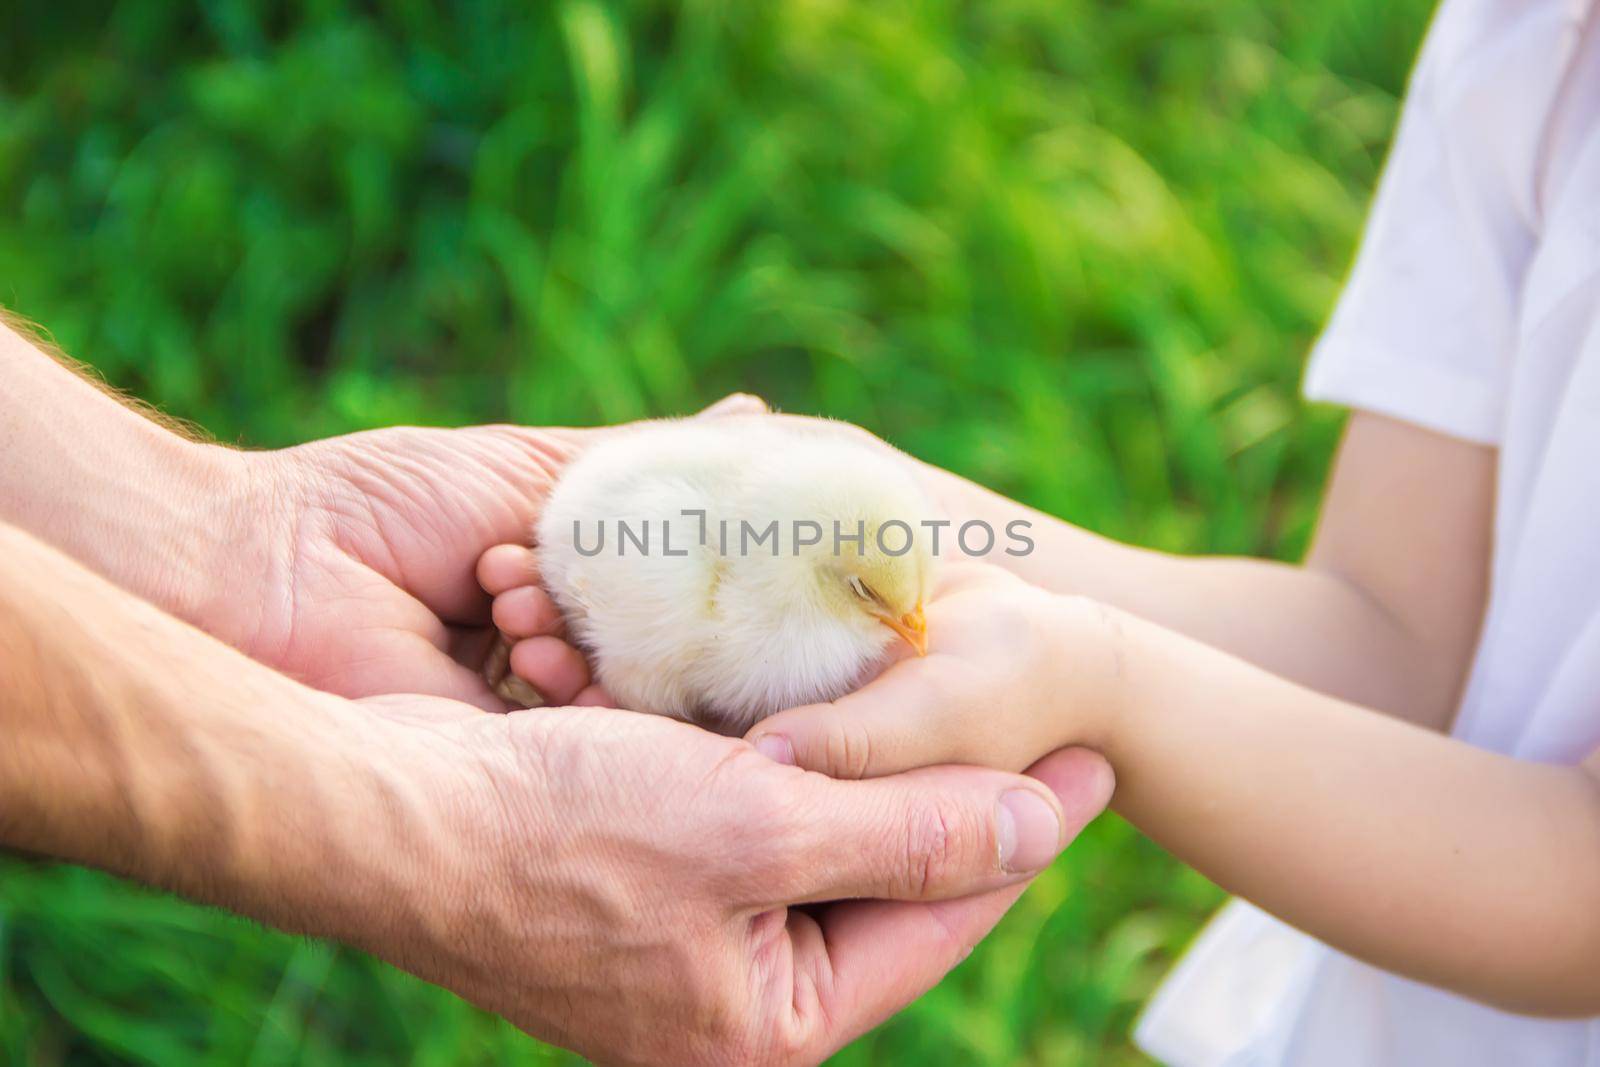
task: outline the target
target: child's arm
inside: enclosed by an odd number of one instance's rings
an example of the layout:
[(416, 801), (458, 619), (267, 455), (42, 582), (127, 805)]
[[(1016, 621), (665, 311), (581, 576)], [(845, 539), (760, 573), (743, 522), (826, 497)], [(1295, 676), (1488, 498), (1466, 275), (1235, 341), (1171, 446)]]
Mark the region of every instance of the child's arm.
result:
[(1252, 559), (1180, 557), (1113, 542), (1016, 503), (934, 467), (920, 468), (952, 518), (983, 518), (1000, 532), (1012, 519), (1029, 519), (1037, 546), (1028, 556), (1010, 557), (996, 551), (989, 560), (1054, 593), (1085, 595), (1204, 641), (1306, 686), (1437, 729), (1447, 727), (1468, 667), (1486, 602), (1496, 450), (1358, 410), (1351, 418), (1338, 456), (1312, 549), (1300, 567)]
[(1122, 612), (1038, 591), (985, 567), (956, 574), (929, 610), (930, 656), (897, 664), (877, 681), (836, 703), (784, 712), (755, 727), (750, 738), (781, 734), (801, 766), (837, 775), (876, 775), (930, 763), (965, 762), (1017, 767), (1060, 745), (1085, 742), (1105, 752), (1117, 773), (1116, 807), (1139, 827), (1222, 885), (1325, 941), (1374, 964), (1511, 1010), (1568, 1015), (1600, 1013), (1600, 760), (1584, 768), (1537, 765), (1495, 755), (1296, 686), (1204, 644)]
[[(955, 526), (975, 518), (989, 523), (1001, 545), (1009, 522), (1026, 520), (1036, 547), (1024, 557), (996, 551), (988, 558), (1036, 585), (1059, 593), (1085, 595), (1205, 641), (1304, 685), (1438, 730), (1447, 726), (1465, 676), (1486, 600), (1495, 450), (1359, 411), (1349, 421), (1310, 558), (1301, 566), (1249, 559), (1181, 557), (1119, 544), (1017, 504), (938, 468), (918, 463), (917, 468)], [(519, 644), (510, 664), (519, 676), (539, 684), (548, 660), (571, 661), (560, 642), (559, 613), (546, 595), (529, 584), (536, 572), (532, 553), (520, 546), (499, 546), (482, 563), (479, 576), (495, 599), (495, 623)]]

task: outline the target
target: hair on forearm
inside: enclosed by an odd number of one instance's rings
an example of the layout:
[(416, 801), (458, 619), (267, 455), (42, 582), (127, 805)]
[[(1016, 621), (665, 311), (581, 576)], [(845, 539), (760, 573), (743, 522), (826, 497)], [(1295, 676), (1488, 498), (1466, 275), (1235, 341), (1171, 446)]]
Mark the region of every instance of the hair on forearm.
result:
[(111, 384), (98, 369), (65, 353), (45, 328), (0, 305), (0, 328), (8, 328), (22, 337), (36, 350), (50, 357), (84, 381), (130, 410), (176, 435), (198, 443), (215, 443), (214, 437), (197, 424), (170, 414), (148, 402)]

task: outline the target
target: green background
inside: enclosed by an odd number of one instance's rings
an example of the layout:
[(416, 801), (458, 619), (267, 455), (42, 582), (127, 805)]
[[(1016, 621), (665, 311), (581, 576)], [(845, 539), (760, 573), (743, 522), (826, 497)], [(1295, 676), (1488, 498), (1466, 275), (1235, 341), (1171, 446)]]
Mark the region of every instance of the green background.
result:
[[(1166, 550), (1293, 555), (1304, 547), (1339, 416), (1303, 409), (1294, 394), (1301, 362), (1349, 263), (1429, 5), (1418, 1), (1209, 0), (744, 0), (641, 3), (396, 0), (390, 3), (7, 0), (0, 12), (0, 298), (121, 385), (229, 440), (262, 447), (391, 423), (590, 422), (685, 411), (738, 387), (783, 407), (858, 421), (914, 452), (1092, 529)], [(510, 1064), (569, 1061), (458, 1001), (353, 952), (282, 936), (84, 871), (0, 859), (0, 1059), (15, 1064)], [(1125, 1037), (1137, 1007), (1221, 893), (1108, 816), (1033, 888), (987, 943), (924, 1001), (838, 1056), (839, 1064), (1124, 1064), (1142, 1062)]]

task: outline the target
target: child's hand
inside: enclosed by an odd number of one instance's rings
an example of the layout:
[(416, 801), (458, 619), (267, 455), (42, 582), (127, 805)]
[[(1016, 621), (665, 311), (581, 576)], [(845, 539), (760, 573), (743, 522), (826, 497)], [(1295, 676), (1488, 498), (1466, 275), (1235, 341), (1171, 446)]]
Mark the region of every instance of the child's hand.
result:
[(930, 650), (926, 657), (902, 659), (865, 687), (832, 703), (792, 708), (765, 720), (751, 730), (747, 738), (770, 757), (841, 778), (877, 777), (927, 765), (965, 762), (1018, 771), (1065, 745), (1100, 745), (1118, 689), (1120, 628), (1113, 614), (1092, 603), (1044, 592), (993, 566), (973, 563), (946, 566), (927, 613)]
[(563, 615), (547, 592), (538, 583), (536, 557), (532, 550), (522, 545), (506, 544), (492, 547), (481, 556), (476, 571), (481, 586), (493, 597), (492, 616), (495, 627), (511, 642), (509, 668), (519, 678), (532, 685), (550, 706), (579, 705), (611, 706), (610, 698), (599, 686), (591, 684), (590, 669), (582, 654), (566, 641)]

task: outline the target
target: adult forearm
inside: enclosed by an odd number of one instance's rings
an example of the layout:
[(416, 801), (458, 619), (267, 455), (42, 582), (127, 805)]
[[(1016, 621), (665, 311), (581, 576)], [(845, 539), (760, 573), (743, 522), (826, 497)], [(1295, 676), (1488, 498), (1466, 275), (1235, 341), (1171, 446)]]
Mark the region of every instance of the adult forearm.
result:
[[(23, 532), (0, 524), (0, 732), (0, 844), (103, 868), (286, 928), (361, 940), (369, 905), (399, 898), (384, 891), (407, 793), (364, 740), (357, 717), (130, 596)], [(338, 870), (337, 891), (322, 890), (329, 870)]]
[(58, 546), (103, 575), (188, 621), (198, 621), (211, 612), (227, 583), (218, 579), (233, 564), (229, 551), (241, 540), (233, 518), (243, 512), (234, 501), (249, 489), (241, 454), (185, 438), (135, 411), (44, 352), (0, 320), (0, 518)]
[(1592, 903), (1600, 897), (1600, 794), (1592, 777), (1576, 768), (1533, 764), (1490, 753), (1302, 689), (1206, 647), (1133, 620), (1123, 619), (1125, 699), (1101, 742), (1118, 775), (1117, 806), (1130, 820), (1217, 882), (1336, 947), (1394, 971), (1517, 1011), (1589, 1015), (1600, 1009), (1600, 929)]

